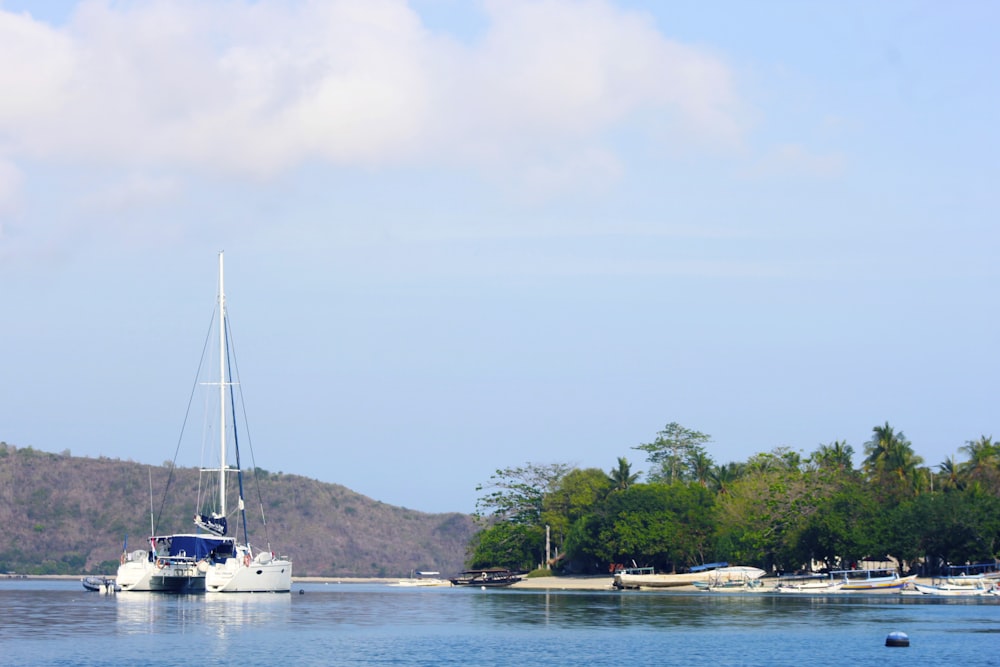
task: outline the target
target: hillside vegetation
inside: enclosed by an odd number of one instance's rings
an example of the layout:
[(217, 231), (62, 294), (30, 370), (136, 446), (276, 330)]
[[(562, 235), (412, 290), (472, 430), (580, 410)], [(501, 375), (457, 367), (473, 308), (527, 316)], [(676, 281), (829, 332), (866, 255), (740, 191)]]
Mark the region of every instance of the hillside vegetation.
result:
[[(200, 472), (193, 468), (170, 468), (105, 458), (93, 459), (16, 447), (0, 442), (0, 572), (39, 574), (114, 573), (127, 534), (129, 550), (144, 548), (150, 529), (150, 485), (159, 533), (193, 532)], [(471, 517), (460, 513), (430, 514), (384, 504), (335, 484), (324, 483), (301, 476), (257, 471), (246, 480), (248, 517), (252, 544), (259, 549), (269, 549), (293, 559), (295, 576), (402, 577), (417, 569), (433, 569), (448, 573), (461, 571), (468, 544), (476, 529)], [(259, 518), (257, 487), (265, 504), (266, 532)]]

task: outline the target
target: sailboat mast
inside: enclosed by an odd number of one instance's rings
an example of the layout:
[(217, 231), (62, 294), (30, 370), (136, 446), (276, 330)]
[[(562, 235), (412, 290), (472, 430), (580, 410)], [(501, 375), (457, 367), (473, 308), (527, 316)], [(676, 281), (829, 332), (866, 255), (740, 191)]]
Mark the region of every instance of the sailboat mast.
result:
[(219, 251), (219, 287), (218, 300), (219, 322), (219, 347), (220, 381), (219, 385), (220, 395), (220, 422), (219, 435), (220, 439), (219, 494), (219, 504), (221, 516), (226, 517), (226, 381), (226, 366), (225, 349), (227, 320), (224, 291), (224, 264), (223, 259), (224, 253)]

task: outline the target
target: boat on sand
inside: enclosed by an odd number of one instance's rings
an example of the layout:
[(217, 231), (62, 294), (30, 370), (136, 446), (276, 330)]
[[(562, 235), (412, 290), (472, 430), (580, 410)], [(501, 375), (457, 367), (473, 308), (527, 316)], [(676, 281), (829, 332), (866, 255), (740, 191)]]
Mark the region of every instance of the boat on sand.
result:
[(830, 581), (842, 583), (841, 591), (849, 591), (886, 590), (904, 588), (916, 579), (916, 575), (901, 577), (895, 568), (874, 568), (869, 569), (834, 570), (830, 572)]
[(699, 583), (721, 588), (732, 582), (737, 588), (760, 578), (767, 574), (763, 569), (750, 566), (731, 566), (727, 563), (721, 562), (692, 567), (688, 572), (678, 573), (656, 573), (654, 568), (628, 568), (617, 571), (614, 576), (613, 586), (619, 589), (664, 588), (683, 586), (693, 586)]

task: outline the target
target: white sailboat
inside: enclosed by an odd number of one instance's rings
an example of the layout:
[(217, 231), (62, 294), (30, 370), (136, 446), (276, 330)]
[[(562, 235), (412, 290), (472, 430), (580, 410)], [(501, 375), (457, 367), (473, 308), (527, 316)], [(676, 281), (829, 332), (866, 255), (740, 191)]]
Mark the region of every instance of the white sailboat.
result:
[[(243, 533), (242, 541), (234, 537), (233, 548), (218, 552), (209, 560), (205, 575), (205, 590), (212, 593), (259, 592), (287, 592), (291, 590), (292, 564), (289, 559), (275, 555), (269, 548), (258, 549), (251, 544), (248, 537), (242, 474), (239, 453), (239, 441), (236, 431), (235, 411), (232, 400), (234, 384), (231, 371), (228, 330), (229, 324), (224, 287), (224, 256), (220, 251), (218, 302), (219, 326), (219, 457), (219, 468), (202, 470), (206, 472), (218, 472), (218, 511), (210, 515), (197, 515), (194, 520), (200, 527), (224, 536), (227, 529), (227, 478), (234, 472), (238, 480), (238, 517)], [(231, 432), (237, 464), (233, 468), (227, 464), (228, 436)], [(231, 428), (227, 428), (227, 414), (233, 414)]]
[[(207, 532), (157, 535), (152, 524), (148, 550), (142, 549), (129, 552), (124, 546), (116, 579), (123, 591), (193, 593), (216, 592), (288, 592), (291, 588), (292, 562), (286, 558), (275, 556), (271, 549), (258, 549), (249, 543), (243, 491), (243, 480), (239, 460), (239, 445), (232, 395), (235, 384), (231, 374), (228, 327), (223, 278), (223, 254), (219, 253), (218, 329), (219, 337), (219, 467), (201, 471), (218, 473), (218, 505), (211, 514), (197, 514), (194, 518), (196, 525)], [(227, 479), (232, 472), (238, 476), (239, 484), (237, 513), (243, 533), (242, 541), (228, 534), (227, 507)], [(236, 455), (236, 466), (227, 465), (228, 446), (230, 435)], [(232, 421), (226, 419), (228, 414), (234, 415)]]

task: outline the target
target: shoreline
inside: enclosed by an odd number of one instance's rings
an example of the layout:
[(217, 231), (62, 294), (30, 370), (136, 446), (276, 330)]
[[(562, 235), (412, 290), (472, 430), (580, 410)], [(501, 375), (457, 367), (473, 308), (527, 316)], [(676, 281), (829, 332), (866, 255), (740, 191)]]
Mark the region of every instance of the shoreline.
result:
[[(508, 587), (510, 589), (533, 590), (561, 590), (602, 591), (615, 590), (612, 585), (613, 577), (605, 575), (590, 576), (553, 576), (524, 578)], [(402, 577), (326, 577), (303, 576), (293, 578), (293, 584), (380, 584), (385, 585), (396, 584)], [(0, 580), (54, 580), (75, 581), (91, 575), (32, 575), (6, 574), (0, 576)], [(638, 589), (689, 593), (701, 590), (692, 585), (650, 589)], [(914, 583), (925, 584), (932, 584), (931, 578), (917, 578)], [(773, 585), (774, 578), (766, 578), (765, 585)], [(898, 592), (899, 589), (889, 589), (884, 592)], [(874, 590), (865, 592), (883, 592)]]

